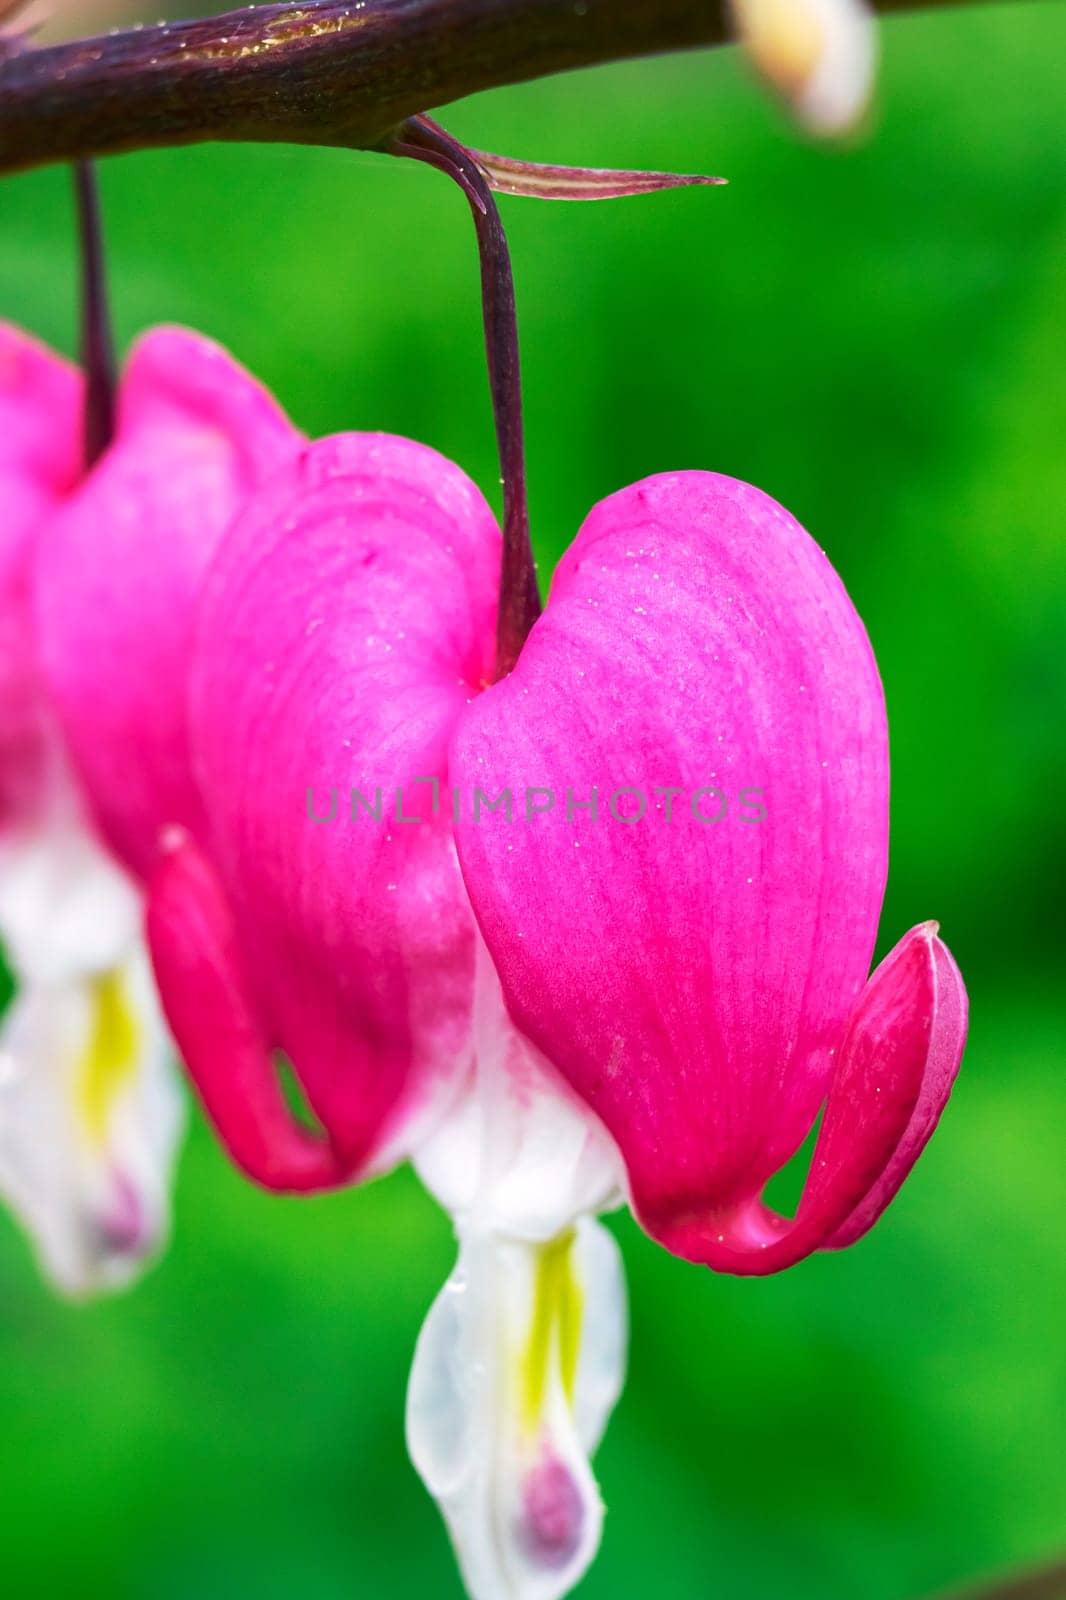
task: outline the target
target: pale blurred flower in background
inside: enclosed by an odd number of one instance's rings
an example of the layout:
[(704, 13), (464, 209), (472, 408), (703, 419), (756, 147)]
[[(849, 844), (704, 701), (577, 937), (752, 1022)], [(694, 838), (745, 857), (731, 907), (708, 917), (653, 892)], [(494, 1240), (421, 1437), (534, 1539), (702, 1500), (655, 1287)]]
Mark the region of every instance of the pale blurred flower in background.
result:
[(837, 136), (853, 130), (868, 109), (876, 78), (877, 52), (876, 21), (864, 0), (730, 0), (740, 40), (757, 71), (783, 101), (799, 123), (816, 136)]

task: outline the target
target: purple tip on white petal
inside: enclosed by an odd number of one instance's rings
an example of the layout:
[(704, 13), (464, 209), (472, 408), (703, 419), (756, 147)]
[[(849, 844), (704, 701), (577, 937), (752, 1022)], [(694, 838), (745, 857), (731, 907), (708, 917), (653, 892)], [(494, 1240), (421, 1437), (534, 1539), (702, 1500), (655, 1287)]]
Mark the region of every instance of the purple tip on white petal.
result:
[(106, 1205), (94, 1219), (94, 1228), (106, 1254), (118, 1256), (136, 1256), (145, 1253), (152, 1243), (150, 1221), (144, 1204), (135, 1187), (123, 1172), (115, 1172)]
[(540, 1566), (550, 1569), (565, 1567), (573, 1558), (580, 1544), (585, 1520), (585, 1508), (580, 1487), (566, 1463), (549, 1449), (527, 1476), (523, 1486), (523, 1518), (521, 1530), (522, 1543), (530, 1559)]

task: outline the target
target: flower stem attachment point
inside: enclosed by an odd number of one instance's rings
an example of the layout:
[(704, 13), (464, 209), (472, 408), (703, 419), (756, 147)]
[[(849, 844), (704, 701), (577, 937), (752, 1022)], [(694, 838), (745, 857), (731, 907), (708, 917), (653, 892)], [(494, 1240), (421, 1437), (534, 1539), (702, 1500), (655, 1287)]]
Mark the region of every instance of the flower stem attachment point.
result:
[(507, 239), (490, 184), (475, 155), (429, 119), (418, 115), (404, 123), (389, 148), (394, 154), (426, 162), (451, 177), (465, 193), (473, 216), (479, 249), (486, 352), (504, 498), (503, 549), (497, 629), (496, 681), (508, 675), (542, 609), (530, 536), (526, 486), (518, 332), (512, 271)]

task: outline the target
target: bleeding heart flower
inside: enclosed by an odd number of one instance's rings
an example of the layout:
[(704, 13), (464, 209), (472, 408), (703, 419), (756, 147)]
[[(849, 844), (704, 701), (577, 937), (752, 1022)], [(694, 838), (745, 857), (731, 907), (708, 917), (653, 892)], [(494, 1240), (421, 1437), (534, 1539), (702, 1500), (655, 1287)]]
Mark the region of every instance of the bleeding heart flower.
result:
[[(256, 495), (227, 535), (204, 588), (191, 688), (189, 733), (210, 830), (209, 850), (178, 834), (151, 887), (148, 928), (163, 1003), (189, 1069), (231, 1154), (250, 1175), (272, 1187), (313, 1188), (366, 1175), (414, 1150), (425, 1180), (455, 1217), (461, 1244), (456, 1274), (429, 1318), (413, 1372), (407, 1425), (414, 1459), (443, 1503), (473, 1595), (560, 1596), (573, 1585), (596, 1548), (602, 1510), (586, 1460), (618, 1390), (625, 1345), (624, 1290), (613, 1244), (590, 1215), (617, 1201), (621, 1173), (615, 1150), (598, 1121), (511, 1025), (461, 883), (447, 801), (447, 746), (457, 724), (492, 676), (500, 563), (500, 531), (474, 484), (432, 450), (385, 435), (346, 435), (314, 444)], [(276, 1051), (285, 1052), (323, 1131), (315, 1136), (290, 1114), (274, 1071)]]
[(0, 1190), (23, 1219), (52, 1278), (70, 1293), (125, 1283), (159, 1245), (167, 1229), (169, 1177), (182, 1121), (182, 1106), (140, 936), (138, 896), (127, 877), (102, 848), (89, 821), (40, 674), (33, 602), (36, 563), (52, 517), (80, 479), (81, 381), (71, 367), (13, 328), (0, 326), (0, 767), (0, 930), (19, 989), (0, 1026)]
[[(251, 500), (224, 540), (203, 590), (190, 685), (188, 743), (209, 830), (199, 841), (177, 829), (151, 888), (148, 931), (167, 1012), (209, 1110), (237, 1162), (270, 1187), (313, 1188), (377, 1170), (406, 1150), (457, 1223), (459, 1263), (422, 1329), (407, 1401), (410, 1453), (445, 1514), (473, 1600), (558, 1600), (582, 1575), (598, 1543), (602, 1509), (588, 1462), (622, 1382), (625, 1296), (616, 1251), (593, 1219), (626, 1189), (640, 1221), (671, 1249), (729, 1272), (766, 1272), (859, 1237), (887, 1205), (929, 1136), (950, 1091), (965, 1037), (966, 994), (932, 923), (914, 929), (868, 980), (886, 874), (888, 762), (882, 690), (864, 629), (826, 557), (783, 509), (751, 487), (704, 472), (650, 478), (597, 506), (560, 566), (542, 619), (529, 555), (512, 282), (487, 159), (420, 117), (404, 125), (393, 150), (443, 168), (468, 194), (479, 238), (490, 374), (505, 487), (505, 548), (475, 487), (435, 453), (387, 436), (343, 436), (310, 446)], [(760, 1200), (766, 1181), (801, 1145), (825, 1103), (825, 1116), (797, 1217), (778, 1218)], [(316, 1136), (291, 1116), (273, 1067), (285, 1051), (322, 1129)]]
[[(462, 813), (455, 832), (466, 885), (513, 1020), (603, 1121), (625, 1158), (632, 1204), (645, 1228), (675, 1252), (729, 1272), (773, 1272), (820, 1247), (851, 1243), (877, 1219), (921, 1151), (949, 1095), (965, 1041), (966, 1001), (959, 972), (931, 923), (913, 929), (867, 981), (887, 870), (888, 737), (877, 669), (863, 626), (827, 558), (782, 508), (752, 487), (708, 473), (674, 473), (632, 486), (597, 506), (558, 567), (549, 602), (510, 676), (476, 699), (457, 721), (450, 754), (452, 782), (493, 792), (517, 783), (556, 795), (555, 812), (512, 827), (501, 812)], [(802, 1144), (824, 1101), (826, 1111), (796, 1219), (777, 1218), (759, 1200), (766, 1182)], [(587, 803), (596, 789), (607, 812), (596, 820), (564, 799)], [(728, 809), (742, 790), (761, 797), (753, 809)]]
[[(596, 507), (561, 564), (543, 618), (528, 546), (513, 287), (492, 186), (554, 198), (598, 198), (708, 180), (538, 168), (466, 150), (427, 118), (410, 118), (386, 147), (449, 172), (470, 200), (479, 239), (490, 377), (505, 490), (505, 543), (475, 486), (436, 453), (387, 435), (344, 436), (305, 447), (274, 403), (213, 345), (170, 330), (146, 338), (126, 374), (116, 440), (80, 487), (74, 450), (50, 441), (41, 407), (73, 404), (69, 381), (17, 341), (10, 460), (14, 534), (0, 577), (12, 594), (12, 648), (0, 649), (1, 796), (19, 846), (0, 866), (0, 915), (25, 989), (7, 1024), (10, 1128), (0, 1126), (0, 1173), (59, 1274), (76, 1286), (137, 1253), (165, 1197), (144, 1131), (172, 1125), (137, 1017), (151, 1008), (134, 933), (137, 893), (91, 840), (80, 796), (126, 869), (149, 887), (148, 931), (165, 1009), (211, 1117), (238, 1164), (268, 1187), (309, 1190), (372, 1174), (408, 1153), (457, 1222), (459, 1259), (420, 1336), (407, 1404), (410, 1454), (443, 1508), (473, 1600), (557, 1600), (579, 1580), (598, 1544), (603, 1511), (588, 1462), (623, 1381), (626, 1313), (619, 1256), (595, 1215), (627, 1195), (642, 1225), (674, 1252), (728, 1272), (767, 1273), (865, 1233), (898, 1189), (944, 1109), (964, 1045), (967, 997), (933, 923), (914, 928), (869, 978), (887, 865), (887, 735), (879, 678), (862, 625), (824, 555), (782, 508), (749, 486), (707, 473), (674, 473), (636, 485)], [(858, 12), (820, 0), (808, 19), (736, 1), (753, 52), (811, 122), (840, 123), (866, 91), (862, 39), (817, 32)], [(777, 1217), (760, 1198), (768, 1180), (797, 1150), (825, 1110), (797, 1216)], [(57, 874), (82, 851), (63, 938), (36, 938)], [(321, 1130), (292, 1114), (275, 1068), (286, 1054)], [(85, 167), (79, 181), (91, 265), (98, 228)], [(62, 1217), (67, 1198), (84, 1225), (78, 1250)], [(103, 401), (111, 399), (102, 362), (90, 362)]]
[[(166, 1008), (202, 1092), (237, 1160), (263, 1182), (308, 1188), (376, 1167), (402, 1147), (458, 1221), (460, 1264), (420, 1344), (409, 1402), (411, 1452), (444, 1506), (473, 1594), (562, 1595), (587, 1564), (600, 1514), (572, 1404), (523, 1422), (515, 1361), (547, 1316), (558, 1397), (568, 1333), (534, 1291), (546, 1250), (562, 1252), (575, 1221), (609, 1205), (622, 1181), (643, 1224), (674, 1251), (732, 1272), (766, 1272), (859, 1236), (889, 1202), (935, 1124), (957, 1068), (966, 1025), (962, 981), (931, 924), (914, 929), (867, 983), (886, 871), (887, 743), (881, 687), (864, 629), (826, 557), (783, 509), (751, 487), (706, 473), (670, 474), (623, 491), (594, 510), (557, 572), (550, 602), (506, 680), (491, 685), (499, 543), (478, 493), (448, 462), (402, 440), (352, 435), (315, 444), (259, 494), (231, 530), (205, 588), (193, 678), (189, 733), (211, 827), (211, 860), (179, 838), (153, 889), (149, 926)], [(767, 1180), (802, 1144), (824, 1101), (827, 1108), (802, 1205), (792, 1223), (771, 1215), (758, 1198)], [(286, 1051), (326, 1134), (318, 1143), (288, 1115), (272, 1069), (271, 1050)], [(592, 1346), (622, 1348), (621, 1294), (597, 1297)], [(440, 1415), (463, 1418), (452, 1455), (441, 1446)], [(717, 799), (745, 791), (748, 811), (722, 813)], [(645, 813), (627, 822), (622, 789)]]

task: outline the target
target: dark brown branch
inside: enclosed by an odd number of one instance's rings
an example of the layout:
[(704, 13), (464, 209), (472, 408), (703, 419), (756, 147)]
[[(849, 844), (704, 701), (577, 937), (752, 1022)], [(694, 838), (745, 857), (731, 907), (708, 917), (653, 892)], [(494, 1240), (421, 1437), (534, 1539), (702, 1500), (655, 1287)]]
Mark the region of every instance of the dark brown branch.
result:
[[(0, 62), (0, 172), (151, 147), (215, 140), (291, 142), (374, 148), (409, 116), (478, 91), (601, 62), (722, 43), (728, 33), (724, 0), (310, 0), (307, 4), (255, 6), (208, 19), (150, 26), (16, 54)], [(922, 0), (875, 0), (879, 10), (894, 10)], [(956, 0), (926, 0), (931, 5), (953, 4)]]
[(940, 1600), (1066, 1600), (1066, 1558), (1051, 1565), (1014, 1574), (988, 1584), (943, 1596)]

